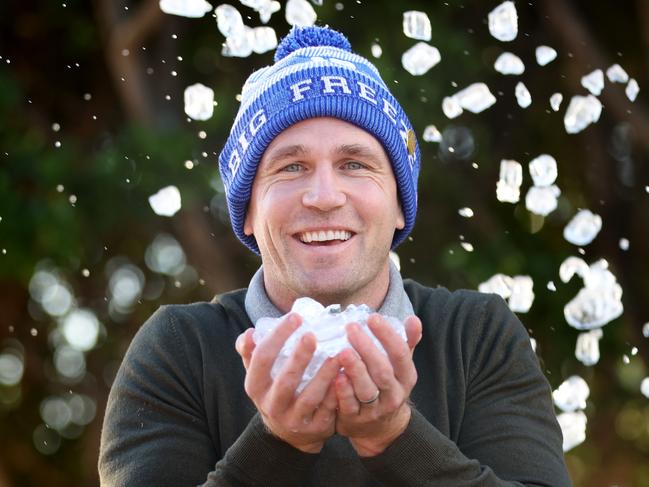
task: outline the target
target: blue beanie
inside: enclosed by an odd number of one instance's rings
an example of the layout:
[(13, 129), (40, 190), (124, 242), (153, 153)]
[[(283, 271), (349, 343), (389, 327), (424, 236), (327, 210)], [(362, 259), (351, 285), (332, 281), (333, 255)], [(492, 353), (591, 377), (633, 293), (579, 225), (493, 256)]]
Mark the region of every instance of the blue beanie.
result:
[(352, 52), (350, 44), (344, 35), (327, 27), (294, 27), (277, 47), (273, 65), (262, 68), (251, 75), (242, 88), (240, 107), (229, 136), (219, 158), (219, 169), (226, 193), (228, 208), (234, 233), (245, 245), (259, 255), (259, 250), (254, 236), (246, 236), (243, 229), (254, 178), (261, 159), (268, 145), (285, 129), (300, 121), (318, 117), (333, 117), (356, 125), (374, 136), (383, 146), (391, 162), (405, 219), (405, 227), (395, 232), (392, 249), (403, 241), (411, 231), (415, 220), (417, 204), (417, 182), (420, 166), (420, 153), (412, 127), (406, 115), (381, 78), (375, 66), (366, 59)]

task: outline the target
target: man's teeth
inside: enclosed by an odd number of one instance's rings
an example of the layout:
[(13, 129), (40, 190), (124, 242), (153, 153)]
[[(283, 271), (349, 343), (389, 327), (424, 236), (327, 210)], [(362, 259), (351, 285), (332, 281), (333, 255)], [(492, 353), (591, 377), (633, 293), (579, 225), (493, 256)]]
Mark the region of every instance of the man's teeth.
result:
[(307, 232), (302, 233), (299, 237), (301, 241), (305, 243), (314, 242), (321, 242), (334, 240), (338, 240), (345, 241), (351, 238), (351, 233), (347, 231), (343, 230), (329, 230), (325, 231), (321, 231)]

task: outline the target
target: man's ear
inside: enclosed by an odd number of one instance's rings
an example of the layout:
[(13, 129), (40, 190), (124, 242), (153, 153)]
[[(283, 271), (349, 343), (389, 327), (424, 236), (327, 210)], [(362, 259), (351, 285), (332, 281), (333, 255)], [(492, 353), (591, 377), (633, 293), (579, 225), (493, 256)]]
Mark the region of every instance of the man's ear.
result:
[(244, 222), (243, 230), (245, 235), (249, 236), (253, 235), (253, 223), (252, 212), (249, 204), (246, 214)]
[(401, 204), (399, 204), (398, 207), (398, 211), (396, 223), (395, 228), (398, 230), (402, 230), (405, 226), (405, 217), (402, 208)]

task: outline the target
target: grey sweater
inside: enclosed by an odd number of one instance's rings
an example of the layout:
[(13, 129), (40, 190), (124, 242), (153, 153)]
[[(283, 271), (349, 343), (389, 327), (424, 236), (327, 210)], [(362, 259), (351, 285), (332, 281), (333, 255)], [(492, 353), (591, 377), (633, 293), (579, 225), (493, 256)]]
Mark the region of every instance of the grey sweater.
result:
[(415, 408), (406, 431), (381, 455), (359, 459), (347, 439), (334, 435), (319, 454), (305, 454), (269, 434), (243, 388), (245, 371), (233, 345), (238, 335), (252, 325), (244, 307), (245, 289), (225, 294), (212, 303), (166, 306), (157, 311), (137, 333), (128, 350), (110, 392), (102, 432), (99, 468), (102, 486), (192, 486), (401, 486), (570, 486), (561, 448), (561, 435), (552, 406), (549, 386), (532, 351), (526, 330), (499, 297), (468, 291), (450, 292), (443, 288), (431, 289), (405, 279), (404, 286), (414, 310), (423, 322), (423, 336), (413, 355), (419, 377), (411, 396)]

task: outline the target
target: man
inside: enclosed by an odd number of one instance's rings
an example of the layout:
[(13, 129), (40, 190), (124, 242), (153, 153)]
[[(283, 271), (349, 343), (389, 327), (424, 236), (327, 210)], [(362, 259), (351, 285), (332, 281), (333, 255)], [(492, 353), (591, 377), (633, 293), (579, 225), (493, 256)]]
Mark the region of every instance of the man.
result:
[[(241, 107), (219, 161), (233, 227), (239, 239), (262, 257), (262, 265), (247, 289), (224, 294), (211, 303), (162, 307), (141, 329), (132, 342), (112, 388), (105, 417), (99, 465), (103, 485), (314, 486), (435, 486), (570, 485), (561, 450), (561, 434), (554, 416), (549, 389), (522, 325), (498, 296), (426, 288), (412, 281), (404, 281), (389, 260), (389, 251), (406, 238), (415, 221), (419, 152), (409, 120), (370, 62), (354, 53), (343, 35), (326, 28), (294, 28), (276, 49), (275, 64), (253, 73), (243, 87)], [(269, 371), (282, 345), (301, 324), (300, 316), (291, 313), (262, 342), (254, 344), (251, 326), (262, 316), (281, 317), (304, 295), (326, 304), (363, 304), (404, 321), (408, 341), (401, 339), (377, 313), (368, 320), (370, 329), (383, 345), (385, 354), (353, 323), (346, 328), (351, 348), (329, 359), (299, 394), (295, 391), (317, 345), (313, 334), (304, 335), (275, 380)]]

